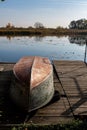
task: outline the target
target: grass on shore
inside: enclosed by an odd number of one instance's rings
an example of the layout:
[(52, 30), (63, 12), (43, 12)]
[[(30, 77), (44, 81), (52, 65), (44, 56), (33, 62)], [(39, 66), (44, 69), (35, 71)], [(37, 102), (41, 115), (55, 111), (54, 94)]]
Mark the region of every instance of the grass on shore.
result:
[(27, 35), (40, 35), (44, 36), (51, 35), (66, 35), (81, 34), (85, 34), (83, 35), (87, 34), (87, 30), (74, 29), (60, 28), (55, 29), (51, 28), (0, 28), (0, 36), (8, 35), (17, 36), (17, 35), (21, 36), (24, 35), (22, 36)]
[(25, 124), (23, 125), (21, 124), (13, 126), (6, 126), (0, 127), (0, 130), (87, 130), (87, 123), (85, 120), (84, 122), (79, 120), (75, 120), (70, 123), (66, 124), (59, 123), (61, 124), (53, 125), (44, 125), (46, 126), (42, 125), (37, 125), (31, 124), (33, 125)]

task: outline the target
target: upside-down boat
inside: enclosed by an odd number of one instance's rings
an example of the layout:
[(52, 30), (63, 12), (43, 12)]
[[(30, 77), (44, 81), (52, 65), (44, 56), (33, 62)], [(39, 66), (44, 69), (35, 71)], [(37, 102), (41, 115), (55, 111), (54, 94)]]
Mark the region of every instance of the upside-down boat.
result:
[(52, 98), (54, 93), (53, 78), (53, 69), (50, 60), (48, 58), (37, 56), (28, 56), (20, 59), (14, 66), (13, 71), (13, 75), (10, 90), (10, 94), (13, 102), (22, 109), (27, 111), (30, 112), (39, 108), (47, 104)]

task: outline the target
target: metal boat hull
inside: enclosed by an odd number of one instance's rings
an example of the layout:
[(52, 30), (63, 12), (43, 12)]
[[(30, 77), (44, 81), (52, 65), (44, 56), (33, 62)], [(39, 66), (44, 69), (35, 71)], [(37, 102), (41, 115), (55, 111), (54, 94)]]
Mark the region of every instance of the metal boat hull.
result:
[[(53, 78), (53, 70), (52, 66), (49, 72), (49, 74), (47, 74), (43, 80), (37, 84), (33, 83), (32, 84), (36, 85), (32, 87), (27, 85), (28, 84), (22, 83), (21, 82), (13, 73), (12, 84), (11, 82), (10, 93), (11, 97), (15, 104), (21, 108), (22, 109), (26, 111), (30, 112), (39, 108), (47, 104), (52, 98), (54, 93)], [(32, 71), (31, 73), (30, 84), (31, 86)]]

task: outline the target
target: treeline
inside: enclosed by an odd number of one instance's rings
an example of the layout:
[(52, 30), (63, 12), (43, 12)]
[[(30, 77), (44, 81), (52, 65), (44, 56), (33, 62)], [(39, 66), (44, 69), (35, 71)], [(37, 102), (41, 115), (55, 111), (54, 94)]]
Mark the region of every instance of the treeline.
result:
[(82, 29), (78, 28), (80, 29), (73, 27), (75, 26), (71, 26), (73, 22), (70, 23), (69, 28), (64, 28), (60, 26), (59, 26), (56, 28), (49, 28), (43, 27), (45, 26), (41, 23), (38, 22), (34, 24), (34, 27), (29, 27), (25, 28), (21, 27), (16, 27), (9, 23), (5, 26), (7, 27), (1, 27), (0, 29), (0, 33), (1, 37), (3, 35), (13, 35), (14, 36), (21, 35), (19, 36), (24, 35), (43, 35), (41, 36), (50, 35), (66, 35), (81, 34), (87, 34), (87, 29), (83, 28), (85, 29), (80, 28)]
[(85, 19), (81, 19), (77, 20), (76, 21), (74, 20), (70, 22), (69, 28), (72, 29), (87, 29), (87, 20)]
[(60, 26), (55, 29), (53, 28), (46, 28), (42, 23), (38, 22), (37, 21), (34, 25), (34, 27), (31, 26), (26, 28), (20, 27), (16, 27), (10, 23), (7, 24), (6, 27), (1, 27), (0, 30), (0, 35), (59, 35), (60, 33), (63, 34), (64, 34), (69, 31), (68, 30), (67, 28), (60, 27)]

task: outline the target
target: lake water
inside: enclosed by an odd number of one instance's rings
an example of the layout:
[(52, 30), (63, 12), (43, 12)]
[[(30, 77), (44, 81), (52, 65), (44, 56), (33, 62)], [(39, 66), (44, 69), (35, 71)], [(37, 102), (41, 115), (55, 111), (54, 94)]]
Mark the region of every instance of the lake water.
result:
[(31, 37), (26, 36), (22, 37), (0, 37), (0, 62), (14, 62), (18, 61), (21, 57), (26, 56), (42, 56), (47, 57), (53, 60), (79, 60), (84, 61), (85, 52), (87, 36), (74, 36), (70, 37), (68, 36), (58, 37), (54, 36), (38, 37), (33, 36)]

